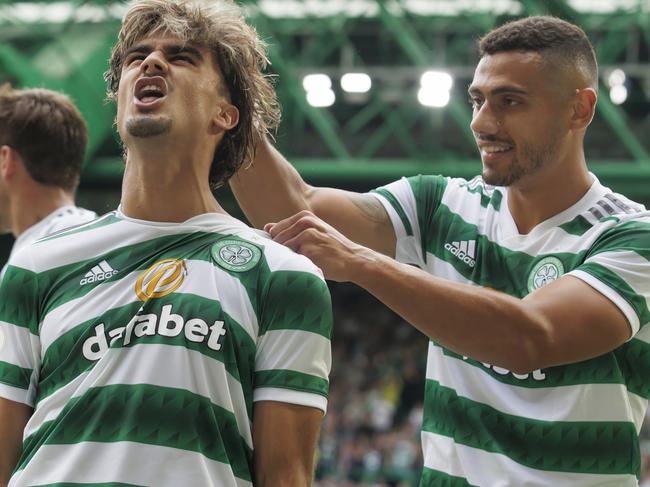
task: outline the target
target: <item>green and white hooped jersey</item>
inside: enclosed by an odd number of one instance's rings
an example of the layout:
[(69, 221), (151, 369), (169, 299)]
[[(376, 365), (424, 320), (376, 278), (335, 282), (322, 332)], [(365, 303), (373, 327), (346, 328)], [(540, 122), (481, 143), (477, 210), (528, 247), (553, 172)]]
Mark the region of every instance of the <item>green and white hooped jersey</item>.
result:
[(492, 288), (520, 298), (566, 273), (581, 279), (613, 301), (628, 319), (633, 337), (620, 348), (592, 360), (520, 374), (453, 353), (431, 340), (429, 344), (422, 439), (424, 454), (423, 486), (540, 487), (557, 486), (622, 487), (639, 485), (640, 461), (638, 437), (650, 393), (650, 336), (648, 300), (650, 296), (650, 211), (595, 182), (586, 195), (573, 206), (535, 227), (528, 235), (520, 235), (509, 212), (505, 188), (487, 186), (480, 177), (469, 181), (433, 176), (420, 176), (401, 180), (373, 191), (389, 212), (397, 236), (396, 259), (414, 265), (430, 273), (457, 282)]
[(252, 418), (255, 401), (270, 400), (326, 409), (331, 358), (330, 341), (332, 322), (330, 295), (320, 271), (307, 259), (274, 242), (227, 215), (203, 214), (178, 225), (131, 220), (118, 211), (76, 228), (46, 238), (17, 253), (10, 262), (0, 292), (0, 396), (35, 407), (24, 434), (24, 451), (9, 485), (143, 485), (160, 487), (195, 486), (252, 486), (253, 470)]

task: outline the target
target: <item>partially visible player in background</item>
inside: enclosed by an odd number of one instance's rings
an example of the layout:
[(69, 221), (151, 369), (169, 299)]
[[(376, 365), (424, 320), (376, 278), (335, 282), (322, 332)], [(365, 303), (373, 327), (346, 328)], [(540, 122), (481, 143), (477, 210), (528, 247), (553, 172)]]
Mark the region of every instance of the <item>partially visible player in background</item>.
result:
[(13, 234), (16, 240), (12, 249), (12, 254), (22, 247), (54, 232), (89, 221), (96, 217), (95, 213), (75, 206), (74, 193), (79, 182), (87, 140), (87, 128), (80, 112), (68, 97), (60, 93), (44, 89), (13, 89), (7, 84), (0, 87), (0, 232)]

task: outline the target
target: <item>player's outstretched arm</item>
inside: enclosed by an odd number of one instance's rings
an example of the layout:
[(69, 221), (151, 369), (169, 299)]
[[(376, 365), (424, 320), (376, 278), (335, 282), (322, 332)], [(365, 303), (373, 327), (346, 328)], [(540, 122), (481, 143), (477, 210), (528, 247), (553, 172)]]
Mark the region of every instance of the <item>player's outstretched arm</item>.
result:
[(6, 486), (22, 452), (23, 431), (32, 413), (32, 409), (27, 405), (12, 401), (0, 398), (0, 487)]
[(253, 225), (259, 228), (270, 222), (275, 222), (304, 210), (312, 212), (336, 228), (349, 238), (384, 254), (392, 256), (395, 248), (395, 235), (389, 216), (381, 203), (373, 196), (331, 188), (319, 188), (308, 185), (301, 177), (297, 171), (275, 148), (267, 138), (258, 141), (255, 159), (250, 166), (241, 168), (237, 174), (231, 178), (230, 185), (242, 209)]
[[(586, 360), (609, 352), (622, 344), (631, 336), (631, 321), (636, 320), (636, 329), (644, 309), (641, 305), (627, 315), (603, 293), (608, 293), (604, 284), (602, 293), (581, 279), (571, 276), (563, 277), (521, 299), (500, 292), (441, 279), (412, 266), (400, 263), (351, 241), (316, 216), (296, 215), (267, 228), (273, 239), (306, 256), (322, 269), (326, 279), (352, 282), (367, 290), (410, 323), (436, 342), (461, 355), (524, 374), (542, 368)], [(620, 273), (628, 267), (630, 274), (643, 275), (650, 270), (650, 263), (638, 264), (636, 259), (629, 266), (623, 262), (619, 266)], [(639, 302), (641, 298), (626, 296), (631, 302)], [(592, 266), (601, 265), (596, 254)]]
[(257, 401), (254, 407), (253, 429), (255, 486), (260, 487), (306, 487), (312, 484), (316, 446), (323, 413), (321, 409), (273, 401)]

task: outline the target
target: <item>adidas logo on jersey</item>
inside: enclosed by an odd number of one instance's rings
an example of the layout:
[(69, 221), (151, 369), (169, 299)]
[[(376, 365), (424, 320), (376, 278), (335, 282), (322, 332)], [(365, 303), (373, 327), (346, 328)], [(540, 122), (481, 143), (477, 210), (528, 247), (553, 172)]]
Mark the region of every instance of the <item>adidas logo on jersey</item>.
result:
[(475, 254), (476, 243), (475, 239), (468, 241), (456, 241), (449, 243), (449, 242), (445, 244), (444, 248), (465, 263), (471, 267), (475, 267), (476, 262), (475, 260), (476, 252)]
[(114, 269), (108, 264), (106, 260), (103, 260), (84, 275), (84, 278), (81, 279), (80, 284), (81, 285), (89, 284), (95, 282), (100, 282), (111, 277), (119, 272)]

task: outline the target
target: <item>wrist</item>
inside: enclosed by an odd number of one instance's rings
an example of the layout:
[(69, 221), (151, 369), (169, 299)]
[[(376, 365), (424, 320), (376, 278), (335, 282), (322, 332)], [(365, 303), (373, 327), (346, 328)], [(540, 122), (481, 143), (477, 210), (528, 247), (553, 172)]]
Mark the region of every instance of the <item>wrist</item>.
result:
[(362, 287), (377, 278), (388, 262), (383, 261), (391, 261), (387, 257), (373, 250), (366, 247), (359, 246), (355, 251), (348, 267), (349, 275), (349, 281)]

